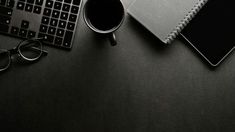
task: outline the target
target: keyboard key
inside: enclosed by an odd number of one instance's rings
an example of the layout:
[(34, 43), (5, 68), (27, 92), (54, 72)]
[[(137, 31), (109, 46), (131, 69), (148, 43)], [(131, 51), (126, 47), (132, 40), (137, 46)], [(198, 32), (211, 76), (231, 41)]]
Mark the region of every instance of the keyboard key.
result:
[(18, 35), (19, 31), (19, 28), (18, 27), (14, 27), (14, 25), (11, 29), (11, 34), (14, 35)]
[(55, 35), (56, 31), (56, 28), (52, 27), (49, 27), (48, 32), (49, 34), (54, 35)]
[(68, 13), (62, 12), (60, 18), (64, 20), (67, 20), (68, 18)]
[[(14, 7), (15, 3), (15, 1), (13, 0), (8, 0), (7, 5), (7, 7), (12, 8)], [(0, 1), (1, 1), (2, 0), (0, 0)]]
[(54, 39), (54, 37), (53, 36), (41, 33), (38, 34), (38, 38), (44, 39), (43, 40), (44, 42), (53, 43)]
[(41, 24), (40, 29), (39, 31), (43, 33), (47, 33), (48, 26), (44, 25), (42, 25)]
[(6, 2), (6, 0), (0, 0), (0, 5), (5, 6)]
[(69, 4), (73, 1), (71, 0), (64, 0), (65, 3), (69, 3)]
[(52, 17), (57, 18), (59, 18), (60, 12), (55, 10), (52, 12)]
[(7, 16), (0, 16), (0, 23), (2, 24), (6, 24), (6, 25), (10, 24), (10, 22), (11, 18)]
[(51, 20), (47, 17), (43, 16), (42, 18), (42, 22), (40, 23), (47, 25), (49, 24), (49, 20)]
[(25, 11), (30, 12), (32, 12), (33, 9), (33, 5), (27, 4), (26, 3), (25, 10)]
[(47, 0), (46, 3), (46, 7), (51, 8), (53, 7), (53, 1), (51, 0)]
[(72, 23), (69, 22), (67, 26), (67, 29), (70, 30), (74, 30), (75, 26), (75, 25), (76, 24)]
[(7, 33), (9, 29), (9, 27), (10, 26), (6, 25), (0, 23), (0, 32), (2, 32)]
[(59, 2), (55, 2), (54, 7), (54, 9), (61, 10), (62, 5), (63, 4)]
[(36, 0), (35, 4), (41, 6), (43, 5), (43, 0)]
[(62, 10), (68, 12), (69, 12), (70, 8), (70, 5), (66, 4), (63, 4), (63, 6)]
[(55, 44), (58, 45), (62, 45), (63, 39), (58, 37), (56, 37), (55, 40)]
[(73, 36), (73, 32), (69, 31), (66, 31), (64, 39), (63, 46), (68, 47), (72, 46), (71, 45), (72, 38)]
[(62, 29), (57, 29), (57, 31), (56, 35), (60, 37), (63, 37), (64, 36), (64, 32), (66, 32)]
[(27, 0), (27, 3), (34, 4), (34, 0)]
[(60, 29), (61, 28), (65, 28), (66, 26), (66, 22), (65, 21), (61, 21), (60, 19), (59, 24)]
[(0, 14), (7, 16), (11, 16), (13, 11), (14, 10), (4, 7), (0, 6)]
[(54, 39), (54, 36), (50, 35), (45, 35), (44, 40), (46, 42), (53, 43)]
[(34, 38), (36, 36), (36, 32), (32, 31), (29, 31), (28, 34), (27, 38)]
[(33, 12), (37, 14), (41, 14), (41, 12), (42, 8), (38, 6), (34, 6), (34, 11)]
[(45, 8), (44, 11), (43, 15), (48, 16), (50, 16), (52, 11), (50, 10), (52, 9)]
[(20, 0), (18, 1), (25, 2), (26, 2), (26, 0)]
[(70, 14), (69, 21), (74, 22), (76, 22), (77, 16), (77, 15)]
[(77, 14), (79, 11), (79, 7), (75, 6), (72, 6), (71, 11), (72, 13)]
[(29, 27), (29, 22), (24, 20), (23, 20), (21, 24), (21, 28), (28, 29)]
[(27, 35), (27, 30), (23, 29), (20, 29), (19, 36), (24, 37), (24, 39)]
[(57, 0), (55, 1), (63, 2), (63, 0)]
[(51, 26), (55, 26), (56, 27), (58, 23), (58, 20), (56, 19), (51, 19), (50, 24)]
[(26, 3), (18, 2), (17, 7), (17, 9), (22, 10), (24, 10), (25, 4)]
[(80, 5), (80, 0), (73, 0), (73, 4), (76, 5)]

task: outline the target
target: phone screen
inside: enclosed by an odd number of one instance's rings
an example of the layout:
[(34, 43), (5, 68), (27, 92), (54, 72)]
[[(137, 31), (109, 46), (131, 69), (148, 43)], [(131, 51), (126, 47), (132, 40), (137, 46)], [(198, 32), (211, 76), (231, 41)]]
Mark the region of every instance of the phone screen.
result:
[(212, 66), (217, 66), (227, 55), (233, 51), (235, 42), (235, 22), (234, 15), (235, 17), (235, 12), (234, 8), (235, 2), (234, 0), (209, 0), (206, 4), (185, 28), (181, 33), (184, 38), (207, 60)]

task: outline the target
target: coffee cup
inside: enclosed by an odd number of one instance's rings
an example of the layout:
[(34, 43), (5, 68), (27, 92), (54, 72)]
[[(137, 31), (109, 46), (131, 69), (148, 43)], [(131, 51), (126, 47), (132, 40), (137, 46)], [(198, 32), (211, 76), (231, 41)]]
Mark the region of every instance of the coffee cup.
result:
[(100, 34), (107, 35), (110, 41), (112, 46), (115, 46), (117, 43), (116, 36), (114, 32), (119, 29), (123, 22), (125, 17), (125, 10), (123, 5), (121, 1), (119, 0), (87, 0), (87, 1), (84, 6), (83, 15), (84, 20), (86, 24), (89, 28), (95, 32)]

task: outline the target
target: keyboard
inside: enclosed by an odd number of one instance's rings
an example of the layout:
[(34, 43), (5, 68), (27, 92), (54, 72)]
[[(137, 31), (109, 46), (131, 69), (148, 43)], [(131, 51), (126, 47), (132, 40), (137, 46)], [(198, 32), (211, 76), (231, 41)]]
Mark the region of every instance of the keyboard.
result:
[(0, 33), (8, 35), (25, 39), (36, 38), (42, 38), (43, 43), (50, 45), (67, 49), (71, 49), (77, 25), (78, 17), (79, 17), (82, 0), (0, 0)]

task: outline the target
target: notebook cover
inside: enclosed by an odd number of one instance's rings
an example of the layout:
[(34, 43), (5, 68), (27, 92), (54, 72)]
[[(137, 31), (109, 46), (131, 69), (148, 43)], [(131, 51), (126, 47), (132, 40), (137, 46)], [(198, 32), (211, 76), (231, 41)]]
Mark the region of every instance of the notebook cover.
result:
[(195, 17), (182, 32), (182, 36), (205, 58), (212, 66), (216, 66), (220, 64), (228, 54), (232, 52), (234, 48), (235, 41), (234, 37), (235, 37), (234, 33), (235, 29), (234, 9), (235, 1), (233, 0), (209, 0), (208, 2), (200, 11)]
[(178, 34), (183, 28), (192, 18), (199, 10), (204, 4), (207, 0), (136, 0), (130, 6), (127, 10), (127, 12), (143, 25), (155, 35), (162, 41), (165, 43), (170, 43)]

